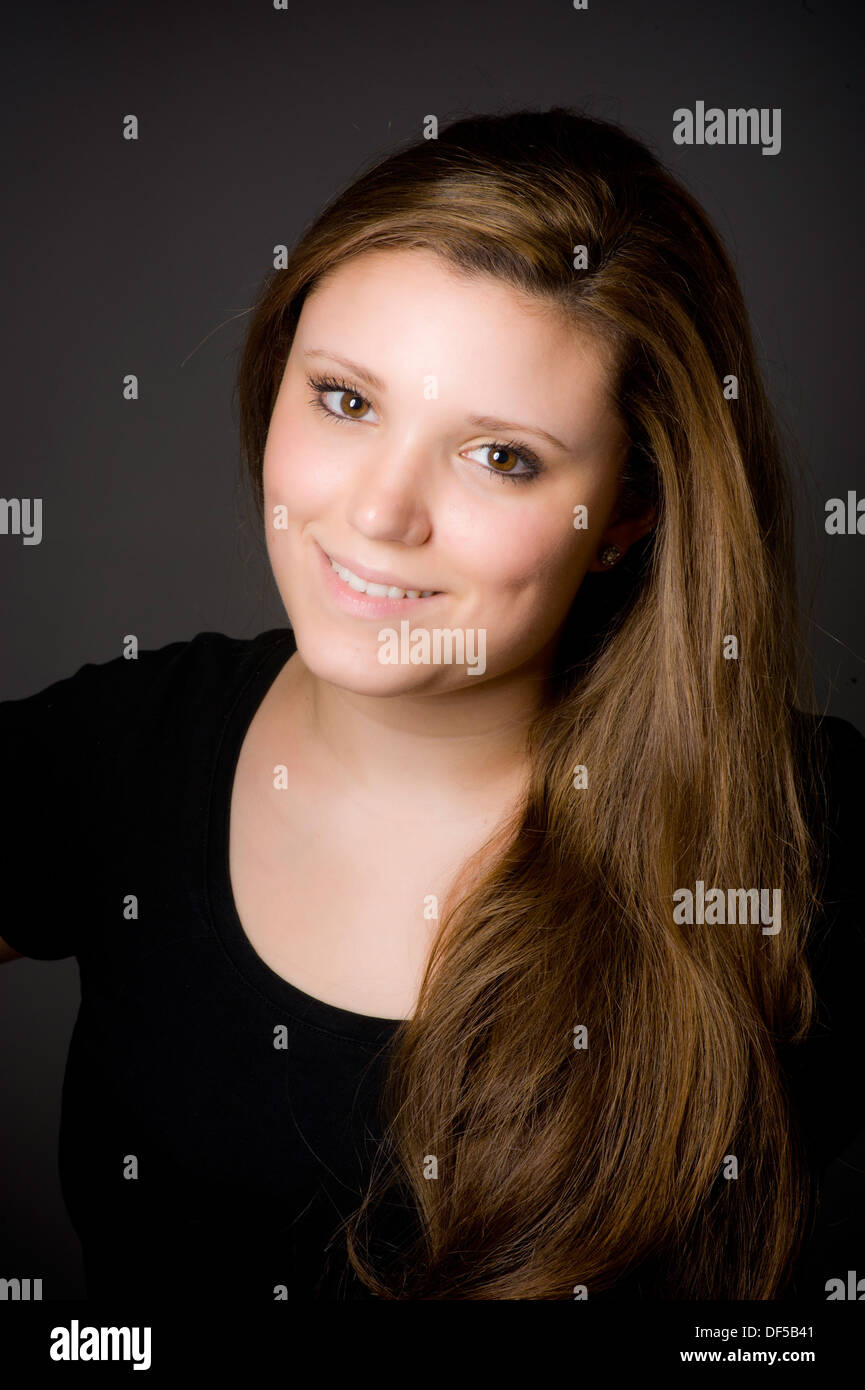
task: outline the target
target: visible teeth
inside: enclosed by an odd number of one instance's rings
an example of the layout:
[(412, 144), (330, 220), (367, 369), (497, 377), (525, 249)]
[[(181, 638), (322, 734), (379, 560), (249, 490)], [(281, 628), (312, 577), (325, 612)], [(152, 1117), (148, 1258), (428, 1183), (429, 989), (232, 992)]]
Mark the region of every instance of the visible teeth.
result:
[(432, 596), (435, 591), (404, 590), (396, 586), (389, 586), (364, 580), (352, 572), (346, 567), (330, 559), (331, 566), (343, 581), (347, 583), (353, 590), (377, 597), (388, 597), (392, 599), (425, 597)]

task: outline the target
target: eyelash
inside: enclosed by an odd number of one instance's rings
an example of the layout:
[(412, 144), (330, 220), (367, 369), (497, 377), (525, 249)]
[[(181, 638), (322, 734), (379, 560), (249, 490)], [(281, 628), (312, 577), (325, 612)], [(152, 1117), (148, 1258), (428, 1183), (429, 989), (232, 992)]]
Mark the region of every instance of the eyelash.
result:
[[(519, 483), (531, 481), (544, 471), (544, 467), (539, 457), (530, 447), (519, 441), (509, 440), (489, 442), (475, 447), (490, 449), (505, 449), (516, 453), (523, 463), (529, 466), (530, 471), (517, 474), (501, 472), (490, 466), (482, 466), (484, 471), (504, 481)], [(307, 381), (314, 394), (310, 399), (310, 403), (320, 410), (329, 419), (345, 423), (352, 423), (351, 418), (337, 414), (324, 404), (322, 397), (326, 392), (338, 391), (355, 395), (367, 403), (372, 404), (357, 388), (345, 382), (331, 378), (319, 378), (307, 377)]]

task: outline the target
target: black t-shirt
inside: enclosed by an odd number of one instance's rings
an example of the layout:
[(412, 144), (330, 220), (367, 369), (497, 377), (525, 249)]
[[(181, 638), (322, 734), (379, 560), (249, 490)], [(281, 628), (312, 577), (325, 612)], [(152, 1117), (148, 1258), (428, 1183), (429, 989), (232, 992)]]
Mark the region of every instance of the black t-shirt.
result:
[[(295, 649), (291, 629), (273, 629), (247, 641), (213, 633), (81, 669), (29, 698), (0, 702), (4, 871), (0, 936), (22, 955), (40, 959), (78, 958), (82, 995), (63, 1084), (59, 1169), (64, 1199), (83, 1249), (88, 1295), (188, 1301), (223, 1296), (270, 1301), (284, 1285), (288, 1298), (360, 1299), (369, 1295), (348, 1267), (338, 1228), (361, 1200), (382, 1128), (378, 1105), (387, 1053), (399, 1022), (360, 1015), (315, 999), (278, 976), (257, 956), (236, 914), (228, 870), (229, 808), (234, 772), (245, 733), (268, 688)], [(861, 789), (865, 780), (865, 740), (849, 722), (826, 717), (814, 734), (828, 746), (831, 849), (825, 916), (817, 923), (813, 955), (822, 1011), (810, 1039), (789, 1058), (790, 1084), (815, 1173), (820, 1175), (865, 1124), (861, 1094), (860, 994), (865, 973), (865, 935), (854, 873), (863, 847)]]

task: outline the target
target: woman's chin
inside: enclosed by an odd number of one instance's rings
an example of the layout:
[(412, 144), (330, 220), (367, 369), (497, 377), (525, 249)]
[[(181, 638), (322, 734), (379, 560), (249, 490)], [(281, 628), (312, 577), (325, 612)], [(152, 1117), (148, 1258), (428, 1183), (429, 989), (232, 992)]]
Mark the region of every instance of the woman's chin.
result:
[(320, 634), (306, 640), (302, 631), (295, 629), (297, 649), (306, 668), (315, 678), (355, 694), (382, 697), (416, 694), (433, 694), (451, 690), (461, 683), (460, 673), (429, 665), (385, 664), (379, 660), (379, 650), (343, 641), (323, 641)]

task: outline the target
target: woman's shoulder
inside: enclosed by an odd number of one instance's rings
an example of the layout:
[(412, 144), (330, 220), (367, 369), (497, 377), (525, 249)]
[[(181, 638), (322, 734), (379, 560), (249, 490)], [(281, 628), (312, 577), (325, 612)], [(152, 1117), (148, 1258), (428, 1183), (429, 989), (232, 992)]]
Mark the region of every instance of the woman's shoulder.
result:
[(841, 765), (849, 756), (858, 761), (865, 757), (865, 736), (855, 724), (844, 718), (823, 713), (811, 713), (794, 707), (793, 714), (795, 727), (802, 745), (813, 744), (828, 757), (833, 766)]
[(211, 630), (201, 631), (190, 639), (176, 640), (157, 647), (139, 648), (127, 638), (122, 653), (99, 661), (89, 661), (31, 694), (0, 701), (0, 730), (8, 736), (18, 727), (32, 726), (47, 736), (52, 725), (73, 727), (77, 722), (102, 731), (116, 723), (127, 724), (139, 708), (175, 715), (204, 691), (218, 705), (220, 694), (228, 698), (277, 644), (290, 639), (290, 629), (270, 629), (251, 638), (239, 638)]
[(865, 1123), (865, 1108), (861, 1100), (861, 1070), (863, 1059), (860, 1023), (865, 983), (865, 913), (859, 873), (865, 848), (865, 811), (862, 792), (865, 776), (865, 738), (854, 724), (838, 716), (805, 714), (798, 710), (801, 750), (817, 778), (808, 780), (811, 827), (815, 836), (817, 909), (809, 935), (807, 953), (817, 994), (817, 1012), (808, 1040), (782, 1053), (793, 1085), (799, 1118), (816, 1168), (821, 1171), (851, 1143)]
[(865, 735), (852, 723), (843, 717), (809, 713), (796, 709), (794, 713), (795, 746), (806, 781), (806, 788), (815, 830), (829, 832), (825, 850), (837, 853), (839, 837), (853, 849), (857, 835), (863, 830), (863, 785), (865, 781)]
[[(860, 866), (865, 843), (865, 801), (862, 794), (865, 783), (865, 737), (853, 723), (839, 716), (817, 715), (796, 711), (798, 724), (798, 749), (806, 779), (806, 807), (814, 840), (816, 889), (820, 902), (820, 915), (811, 936), (812, 959), (819, 967), (825, 955), (837, 977), (844, 950), (853, 950), (858, 968), (865, 968), (865, 915), (859, 879)], [(862, 977), (856, 979), (857, 989)]]
[[(236, 638), (214, 631), (202, 631), (192, 638), (85, 663), (72, 673), (27, 696), (0, 701), (0, 745), (4, 768), (3, 820), (22, 829), (29, 816), (31, 834), (39, 822), (49, 828), (55, 805), (69, 827), (74, 813), (99, 819), (106, 814), (118, 787), (143, 787), (157, 777), (172, 782), (197, 755), (203, 764), (220, 738), (227, 719), (242, 692), (254, 685), (255, 673), (271, 662), (276, 665), (289, 650), (290, 629), (271, 629), (252, 638)], [(62, 788), (62, 797), (45, 796), (46, 781)]]
[(210, 766), (230, 710), (266, 664), (276, 665), (291, 651), (291, 630), (272, 629), (248, 640), (206, 630), (193, 638), (81, 665), (77, 670), (30, 695), (0, 702), (0, 751), (4, 770), (0, 830), (8, 867), (0, 910), (0, 936), (21, 954), (42, 960), (74, 955), (93, 936), (87, 909), (103, 858), (125, 843), (138, 843), (150, 824), (162, 835), (183, 806), (205, 799)]

